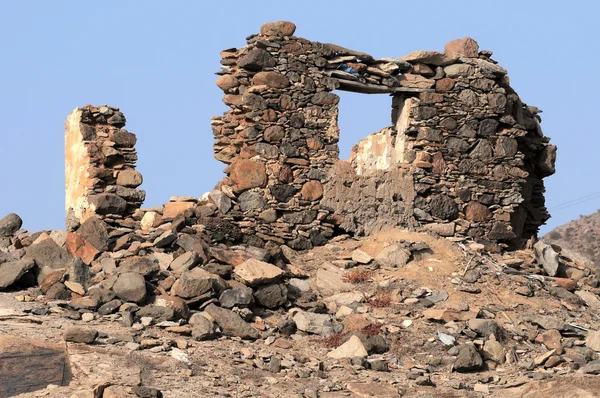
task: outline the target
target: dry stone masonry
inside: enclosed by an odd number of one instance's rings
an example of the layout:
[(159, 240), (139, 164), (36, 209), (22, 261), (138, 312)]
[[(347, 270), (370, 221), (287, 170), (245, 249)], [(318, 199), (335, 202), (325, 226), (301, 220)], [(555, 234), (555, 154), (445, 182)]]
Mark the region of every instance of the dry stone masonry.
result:
[(89, 105), (76, 109), (70, 114), (65, 125), (65, 157), (67, 230), (73, 230), (93, 215), (101, 216), (110, 225), (126, 227), (133, 226), (127, 220), (141, 205), (145, 198), (145, 192), (136, 188), (142, 184), (142, 175), (135, 170), (137, 154), (134, 148), (137, 140), (136, 136), (123, 128), (126, 122), (124, 115), (116, 108), (105, 106), (95, 107)]
[[(510, 86), (506, 71), (492, 60), (490, 51), (479, 51), (478, 44), (470, 38), (456, 40), (447, 44), (444, 52), (418, 51), (401, 58), (374, 58), (368, 54), (292, 36), (295, 26), (287, 21), (264, 25), (259, 35), (249, 36), (245, 48), (224, 50), (217, 84), (225, 93), (223, 100), (232, 109), (223, 116), (212, 118), (215, 157), (227, 164), (227, 176), (217, 187), (234, 203), (222, 217), (235, 223), (257, 245), (270, 240), (299, 250), (322, 244), (340, 227), (348, 232), (365, 233), (396, 226), (428, 229), (445, 236), (468, 237), (485, 242), (508, 242), (520, 245), (537, 234), (538, 229), (549, 217), (544, 204), (543, 178), (554, 173), (555, 148), (541, 132), (537, 108), (526, 106)], [(392, 124), (358, 144), (349, 163), (338, 161), (338, 97), (335, 90), (391, 95)]]
[[(506, 70), (492, 61), (490, 51), (479, 51), (478, 43), (468, 37), (447, 43), (444, 52), (417, 51), (401, 58), (375, 58), (365, 53), (295, 37), (295, 26), (288, 21), (265, 24), (259, 34), (248, 37), (246, 48), (223, 50), (217, 85), (225, 92), (223, 100), (231, 109), (212, 121), (215, 158), (227, 164), (226, 177), (202, 199), (175, 197), (159, 211), (138, 210), (146, 193), (137, 189), (143, 178), (135, 169), (135, 136), (123, 129), (126, 120), (120, 110), (106, 106), (75, 109), (66, 124), (67, 229), (73, 230), (93, 214), (117, 229), (153, 228), (182, 214), (229, 244), (242, 243), (258, 247), (285, 245), (299, 251), (322, 245), (339, 232), (362, 235), (393, 227), (430, 230), (440, 235), (522, 247), (537, 234), (538, 229), (549, 217), (545, 207), (543, 178), (553, 173), (556, 148), (542, 135), (538, 108), (526, 106), (510, 86)], [(339, 159), (338, 90), (390, 95), (391, 125), (357, 143), (348, 162)]]

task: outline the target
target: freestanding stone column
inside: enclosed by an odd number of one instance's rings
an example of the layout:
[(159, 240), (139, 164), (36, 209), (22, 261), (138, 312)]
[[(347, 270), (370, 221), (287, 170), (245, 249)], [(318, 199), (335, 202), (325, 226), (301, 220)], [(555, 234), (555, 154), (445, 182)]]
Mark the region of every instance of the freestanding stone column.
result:
[(134, 146), (137, 140), (135, 135), (123, 129), (127, 120), (119, 109), (107, 106), (96, 107), (88, 105), (82, 108), (77, 108), (69, 115), (65, 125), (65, 172), (66, 194), (66, 218), (67, 230), (72, 231), (91, 216), (96, 215), (110, 225), (117, 227), (131, 227), (132, 220), (127, 218), (142, 206), (145, 197), (145, 191), (136, 189), (143, 182), (142, 175), (135, 170), (137, 155)]

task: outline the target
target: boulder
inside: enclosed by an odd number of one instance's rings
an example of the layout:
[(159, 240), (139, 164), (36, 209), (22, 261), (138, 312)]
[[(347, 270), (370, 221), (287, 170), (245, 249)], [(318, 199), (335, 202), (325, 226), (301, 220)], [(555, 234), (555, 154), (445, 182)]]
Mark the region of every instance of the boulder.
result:
[(0, 397), (6, 397), (28, 393), (43, 389), (52, 384), (60, 386), (68, 384), (70, 371), (69, 366), (69, 357), (64, 344), (55, 344), (40, 340), (27, 339), (6, 334), (0, 334), (0, 362), (2, 370), (0, 374)]
[(177, 280), (173, 285), (171, 289), (171, 294), (182, 298), (187, 299), (200, 296), (211, 291), (221, 291), (225, 283), (221, 280), (219, 276), (212, 274), (201, 268), (196, 268), (183, 273), (180, 279)]
[(15, 213), (11, 213), (0, 219), (0, 237), (13, 236), (21, 227), (23, 222), (21, 218)]
[(474, 371), (480, 369), (483, 365), (483, 361), (480, 355), (474, 345), (470, 344), (464, 344), (459, 347), (459, 352), (457, 357), (454, 363), (454, 369), (458, 372), (465, 372)]
[(253, 294), (252, 289), (229, 289), (222, 292), (219, 298), (219, 301), (222, 307), (228, 308), (239, 307), (246, 307), (253, 302)]
[(239, 60), (238, 65), (240, 67), (246, 69), (250, 71), (259, 71), (267, 67), (272, 67), (276, 65), (277, 61), (272, 57), (270, 53), (263, 49), (259, 48), (256, 48), (251, 50), (244, 56)]
[(284, 275), (284, 271), (274, 265), (252, 258), (251, 258), (234, 268), (233, 272), (237, 279), (250, 286), (256, 286), (271, 283), (277, 281)]
[(30, 270), (34, 268), (35, 263), (32, 259), (28, 258), (24, 258), (16, 261), (7, 262), (0, 265), (0, 291), (5, 289), (9, 287), (20, 280), (22, 276)]
[(397, 243), (393, 243), (382, 250), (376, 255), (375, 259), (381, 266), (389, 268), (399, 268), (403, 267), (407, 264), (410, 259), (411, 255), (410, 251), (401, 245)]
[(477, 42), (473, 39), (469, 37), (465, 37), (465, 38), (453, 40), (445, 44), (444, 51), (446, 53), (450, 53), (457, 54), (462, 57), (466, 57), (477, 58), (479, 51), (479, 46)]
[(331, 316), (327, 314), (323, 314), (301, 311), (299, 311), (294, 315), (293, 320), (296, 324), (297, 329), (309, 333), (323, 335), (329, 335), (333, 333), (333, 321)]
[(260, 34), (266, 36), (293, 36), (297, 26), (293, 23), (288, 21), (278, 21), (276, 22), (269, 22), (262, 25), (260, 29)]
[(536, 259), (542, 266), (548, 276), (556, 276), (560, 265), (559, 254), (553, 249), (551, 245), (548, 245), (541, 241), (537, 241), (533, 246)]
[(343, 272), (336, 267), (329, 263), (325, 263), (322, 267), (318, 269), (314, 278), (314, 284), (318, 292), (325, 297), (334, 295), (343, 292), (351, 291), (355, 289), (354, 285), (343, 280)]
[(205, 310), (214, 320), (218, 324), (221, 329), (223, 334), (228, 336), (241, 337), (239, 338), (254, 340), (260, 337), (259, 332), (246, 322), (236, 313), (226, 309), (218, 307), (213, 304), (209, 304)]
[(33, 244), (27, 248), (26, 253), (28, 257), (34, 260), (38, 267), (48, 267), (54, 269), (66, 268), (68, 264), (72, 259), (72, 256), (68, 253), (66, 249), (60, 247), (51, 239), (46, 239), (38, 243)]
[(356, 336), (352, 336), (350, 339), (340, 346), (327, 354), (328, 357), (336, 359), (349, 358), (360, 357), (364, 358), (368, 356), (368, 353), (365, 348), (360, 339)]
[(155, 273), (159, 272), (160, 268), (157, 262), (155, 262), (152, 258), (148, 257), (133, 256), (122, 260), (119, 264), (118, 272), (125, 273), (135, 273), (139, 274), (143, 276), (148, 276)]
[(259, 286), (254, 293), (254, 298), (257, 304), (270, 309), (274, 309), (281, 306), (285, 305), (287, 301), (287, 296), (288, 292), (286, 286), (283, 284), (271, 284), (273, 285)]
[(115, 214), (123, 214), (127, 207), (127, 201), (119, 196), (115, 194), (109, 193), (101, 193), (103, 194), (91, 195), (88, 198), (91, 209), (97, 213), (102, 215)]
[(134, 272), (126, 272), (119, 275), (112, 288), (116, 295), (121, 299), (128, 302), (142, 303), (145, 299), (147, 294), (145, 280), (143, 276)]
[(69, 327), (64, 333), (64, 337), (66, 342), (81, 343), (89, 344), (93, 343), (98, 335), (97, 331), (93, 329), (81, 327)]

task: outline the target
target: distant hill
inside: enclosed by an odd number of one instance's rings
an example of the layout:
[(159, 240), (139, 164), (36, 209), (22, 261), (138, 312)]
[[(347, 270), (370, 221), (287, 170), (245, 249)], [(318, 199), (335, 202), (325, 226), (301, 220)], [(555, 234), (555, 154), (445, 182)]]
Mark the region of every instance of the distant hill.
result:
[(596, 266), (600, 266), (600, 209), (592, 214), (584, 216), (560, 226), (554, 229), (542, 237), (545, 242), (556, 244), (564, 248), (578, 252), (594, 261)]

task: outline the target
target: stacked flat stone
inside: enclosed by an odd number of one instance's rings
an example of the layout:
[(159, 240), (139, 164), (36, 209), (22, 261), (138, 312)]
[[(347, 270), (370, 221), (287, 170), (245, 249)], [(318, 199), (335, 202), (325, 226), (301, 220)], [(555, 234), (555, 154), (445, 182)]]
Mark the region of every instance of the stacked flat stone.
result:
[[(259, 35), (249, 36), (245, 48), (224, 50), (217, 84), (225, 93), (223, 100), (232, 110), (212, 119), (215, 157), (228, 164), (227, 177), (216, 187), (234, 203), (222, 216), (234, 223), (258, 246), (269, 241), (299, 249), (306, 249), (326, 242), (340, 224), (346, 231), (366, 233), (389, 226), (424, 227), (448, 236), (469, 237), (490, 242), (510, 242), (519, 244), (533, 236), (549, 216), (544, 205), (542, 178), (554, 173), (555, 148), (541, 132), (535, 108), (526, 107), (509, 86), (506, 71), (490, 59), (491, 52), (479, 51), (476, 41), (466, 38), (447, 43), (446, 52), (418, 51), (405, 57), (376, 59), (364, 53), (294, 37), (295, 26), (290, 21), (264, 24)], [(358, 173), (353, 179), (347, 172), (340, 183), (338, 159), (338, 96), (331, 92), (337, 89), (366, 93), (388, 93), (394, 96), (392, 125), (383, 132), (388, 160), (372, 153), (354, 159), (352, 165)], [(357, 201), (369, 207), (368, 213), (356, 214)], [(364, 199), (361, 189), (366, 187), (373, 194)], [(394, 179), (381, 173), (395, 172)], [(386, 180), (386, 192), (378, 190)]]
[[(132, 228), (136, 226), (129, 217), (141, 206), (145, 198), (145, 192), (136, 188), (143, 183), (142, 175), (136, 171), (137, 154), (134, 147), (137, 140), (136, 136), (124, 129), (126, 121), (122, 112), (117, 108), (106, 106), (97, 107), (89, 105), (74, 111), (69, 118), (66, 131), (67, 142), (67, 221), (69, 230), (73, 230), (92, 215), (98, 216), (111, 226)], [(84, 175), (76, 185), (70, 179), (69, 170), (76, 168), (79, 162)], [(69, 202), (72, 197), (68, 192), (78, 190), (77, 195), (82, 201), (82, 208), (78, 213), (75, 209), (77, 205)], [(73, 147), (81, 147), (83, 152), (76, 153), (82, 156), (75, 159), (69, 159), (69, 154)], [(73, 117), (79, 120), (73, 121)]]

